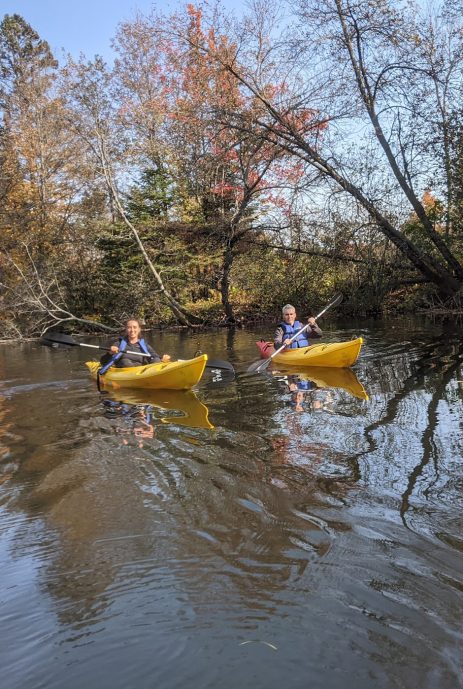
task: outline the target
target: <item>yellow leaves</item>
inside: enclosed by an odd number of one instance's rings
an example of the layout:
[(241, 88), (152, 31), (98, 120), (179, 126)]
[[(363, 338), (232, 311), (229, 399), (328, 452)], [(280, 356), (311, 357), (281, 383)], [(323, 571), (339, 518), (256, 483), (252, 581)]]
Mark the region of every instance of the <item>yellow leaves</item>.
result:
[(202, 219), (202, 210), (200, 201), (196, 198), (191, 196), (187, 196), (182, 199), (181, 205), (178, 210), (182, 222), (196, 222)]

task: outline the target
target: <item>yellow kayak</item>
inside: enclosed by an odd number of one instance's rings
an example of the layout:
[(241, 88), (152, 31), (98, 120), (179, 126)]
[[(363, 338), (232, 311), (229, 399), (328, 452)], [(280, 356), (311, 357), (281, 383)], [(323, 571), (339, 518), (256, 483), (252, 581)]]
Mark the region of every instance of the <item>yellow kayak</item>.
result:
[[(166, 363), (155, 363), (142, 366), (123, 368), (111, 367), (100, 379), (100, 384), (114, 389), (125, 388), (188, 390), (199, 382), (203, 374), (207, 360), (207, 355), (203, 354), (195, 358)], [(94, 379), (96, 379), (98, 370), (101, 366), (100, 362), (90, 361), (85, 363)]]
[[(273, 362), (280, 365), (285, 365), (304, 367), (309, 366), (339, 368), (347, 368), (353, 365), (357, 361), (364, 339), (360, 337), (349, 341), (333, 343), (325, 343), (315, 344), (295, 349), (290, 349), (284, 350), (273, 358)], [(260, 350), (262, 358), (269, 358), (274, 352), (273, 344), (261, 341), (256, 343)]]
[(354, 397), (364, 400), (369, 400), (367, 392), (353, 371), (348, 368), (310, 367), (301, 368), (300, 372), (296, 373), (294, 367), (283, 370), (282, 366), (272, 373), (276, 376), (284, 374), (296, 377), (302, 380), (307, 380), (315, 383), (317, 388), (336, 388), (344, 390)]
[(166, 410), (171, 410), (181, 412), (183, 416), (171, 415), (160, 418), (160, 422), (167, 424), (173, 424), (196, 428), (211, 429), (215, 427), (209, 422), (208, 415), (208, 407), (201, 402), (192, 390), (169, 390), (165, 389), (155, 390), (142, 389), (136, 390), (130, 390), (126, 389), (119, 391), (112, 389), (108, 389), (108, 396), (112, 399), (116, 401), (131, 405), (150, 405), (159, 409)]

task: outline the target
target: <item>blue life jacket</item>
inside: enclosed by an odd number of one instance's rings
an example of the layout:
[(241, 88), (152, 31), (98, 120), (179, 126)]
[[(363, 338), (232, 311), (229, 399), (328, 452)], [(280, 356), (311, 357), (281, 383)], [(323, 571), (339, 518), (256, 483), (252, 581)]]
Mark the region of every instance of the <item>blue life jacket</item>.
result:
[[(284, 332), (282, 340), (283, 341), (292, 337), (300, 330), (304, 327), (300, 322), (296, 320), (292, 326), (284, 322), (280, 323), (279, 325), (283, 330)], [(307, 331), (303, 331), (287, 348), (294, 348), (307, 347), (309, 344), (306, 334)]]
[[(98, 375), (102, 375), (121, 358), (128, 345), (127, 339), (123, 337), (120, 341), (119, 347), (119, 351), (111, 357), (111, 359), (98, 370)], [(144, 353), (151, 357), (151, 355), (143, 338), (138, 341), (138, 342), (143, 352)]]
[(305, 391), (307, 391), (313, 388), (313, 382), (308, 380), (301, 380), (297, 382), (297, 386), (298, 390)]

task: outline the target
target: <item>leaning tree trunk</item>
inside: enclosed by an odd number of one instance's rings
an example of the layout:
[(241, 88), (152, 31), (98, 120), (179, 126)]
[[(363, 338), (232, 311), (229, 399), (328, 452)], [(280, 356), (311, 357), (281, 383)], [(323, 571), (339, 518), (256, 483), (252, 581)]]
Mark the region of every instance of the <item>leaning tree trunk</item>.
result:
[(227, 322), (231, 324), (236, 321), (232, 305), (230, 302), (229, 291), (230, 293), (230, 276), (234, 258), (233, 245), (231, 241), (228, 241), (223, 255), (221, 286), (221, 294), (222, 302)]
[(127, 216), (120, 200), (118, 192), (108, 163), (108, 159), (106, 155), (104, 143), (100, 139), (99, 144), (99, 155), (106, 181), (116, 208), (125, 224), (132, 233), (149, 268), (165, 300), (180, 324), (189, 327), (193, 327), (204, 324), (204, 320), (192, 314), (179, 303), (172, 295), (165, 286), (159, 273), (150, 258), (148, 253), (138, 232)]
[(95, 125), (95, 140), (91, 141), (84, 129), (75, 122), (71, 123), (78, 134), (87, 144), (100, 165), (109, 193), (113, 208), (118, 212), (124, 223), (133, 235), (140, 250), (166, 302), (180, 324), (189, 327), (193, 327), (204, 324), (204, 320), (197, 317), (182, 306), (166, 288), (159, 273), (151, 260), (140, 236), (136, 228), (127, 217), (119, 196), (112, 169), (110, 156), (107, 150), (105, 135), (101, 130), (100, 118), (96, 116)]
[[(278, 109), (259, 88), (241, 73), (236, 65), (223, 60), (216, 52), (212, 52), (213, 57), (219, 61), (222, 66), (261, 102), (273, 122), (263, 119), (257, 119), (256, 123), (261, 127), (261, 136), (270, 143), (310, 164), (323, 176), (333, 180), (362, 206), (376, 222), (379, 229), (400, 251), (428, 281), (436, 285), (440, 293), (446, 297), (453, 297), (463, 289), (463, 267), (457, 257), (434, 229), (421, 204), (404, 180), (396, 163), (393, 167), (393, 171), (405, 192), (425, 231), (445, 261), (442, 262), (416, 245), (399, 229), (393, 225), (372, 200), (366, 197), (361, 188), (352, 183), (326, 159), (320, 153), (317, 142), (313, 144), (298, 130), (294, 122), (285, 112)], [(249, 124), (247, 118), (240, 118), (240, 113), (235, 113), (235, 128), (245, 133), (249, 132)], [(391, 162), (391, 150), (386, 144), (381, 131), (377, 131), (380, 143), (386, 151), (389, 162)], [(225, 279), (222, 288), (222, 301), (227, 293), (227, 285)], [(377, 125), (377, 120), (373, 117), (373, 124)]]

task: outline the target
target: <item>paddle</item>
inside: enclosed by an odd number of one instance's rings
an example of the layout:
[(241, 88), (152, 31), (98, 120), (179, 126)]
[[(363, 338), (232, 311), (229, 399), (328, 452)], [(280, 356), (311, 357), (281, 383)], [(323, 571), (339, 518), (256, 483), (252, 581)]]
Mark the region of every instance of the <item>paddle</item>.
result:
[[(79, 342), (72, 337), (64, 333), (56, 332), (50, 332), (46, 332), (41, 338), (41, 343), (47, 346), (52, 346), (53, 344), (67, 346), (74, 346), (90, 348), (109, 352), (110, 348)], [(206, 368), (227, 370), (234, 373), (234, 369), (231, 363), (222, 360), (213, 359), (207, 361)], [(125, 353), (146, 358), (150, 356), (143, 353), (129, 350), (125, 350)]]
[[(283, 345), (278, 349), (267, 359), (262, 362), (255, 362), (248, 368), (248, 372), (259, 372), (266, 369), (270, 364), (273, 358), (282, 351), (303, 332), (311, 325), (308, 323), (291, 337), (288, 343)], [(343, 300), (343, 295), (340, 293), (335, 296), (315, 318), (317, 320), (329, 309), (339, 304)]]

